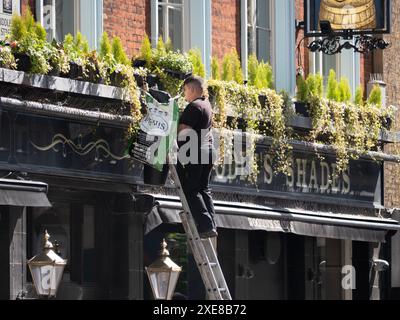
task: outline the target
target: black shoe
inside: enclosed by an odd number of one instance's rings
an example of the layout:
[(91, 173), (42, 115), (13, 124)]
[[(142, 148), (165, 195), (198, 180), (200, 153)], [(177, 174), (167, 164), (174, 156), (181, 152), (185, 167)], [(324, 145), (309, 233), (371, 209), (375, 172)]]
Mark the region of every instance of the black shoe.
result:
[(211, 229), (210, 231), (206, 231), (206, 232), (199, 233), (200, 238), (204, 239), (209, 238), (217, 237), (218, 235), (217, 231), (215, 230), (217, 229)]

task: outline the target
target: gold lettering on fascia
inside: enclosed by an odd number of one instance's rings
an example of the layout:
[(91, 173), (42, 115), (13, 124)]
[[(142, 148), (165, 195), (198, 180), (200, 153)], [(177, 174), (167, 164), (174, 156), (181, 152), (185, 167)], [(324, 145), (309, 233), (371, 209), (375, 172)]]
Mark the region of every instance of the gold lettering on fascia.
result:
[[(286, 177), (286, 186), (289, 190), (314, 193), (327, 194), (341, 194), (345, 195), (350, 193), (351, 186), (350, 173), (350, 169), (348, 168), (339, 174), (336, 163), (328, 163), (324, 161), (311, 160), (298, 158), (293, 162), (293, 166), (289, 169), (289, 173)], [(264, 169), (263, 176), (263, 182), (269, 185), (273, 184), (275, 176), (273, 168), (271, 158), (269, 155), (264, 158), (263, 169)]]

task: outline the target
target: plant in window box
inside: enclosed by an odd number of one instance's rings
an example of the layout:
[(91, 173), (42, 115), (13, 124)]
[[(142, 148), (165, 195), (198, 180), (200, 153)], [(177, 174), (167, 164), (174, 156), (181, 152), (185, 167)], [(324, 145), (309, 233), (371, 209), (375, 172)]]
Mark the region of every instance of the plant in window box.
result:
[(382, 107), (381, 112), (381, 119), (382, 127), (389, 131), (391, 130), (398, 108), (392, 105), (388, 106), (386, 106)]
[(51, 51), (49, 48), (50, 44), (46, 40), (47, 35), (45, 29), (40, 24), (35, 22), (30, 10), (28, 10), (23, 16), (14, 15), (11, 22), (10, 33), (7, 37), (8, 41), (13, 45), (11, 47), (17, 63), (17, 69), (21, 71), (46, 74), (52, 69), (48, 61)]
[(86, 63), (86, 58), (83, 53), (81, 49), (81, 35), (78, 36), (79, 32), (75, 40), (71, 34), (67, 34), (64, 39), (63, 46), (64, 51), (68, 56), (70, 68), (69, 69), (69, 73), (62, 73), (61, 76), (68, 77), (72, 79), (83, 79), (84, 67)]
[(147, 34), (145, 34), (142, 43), (140, 50), (140, 55), (135, 58), (134, 58), (132, 63), (133, 67), (137, 68), (144, 67), (150, 68), (152, 67), (153, 57), (153, 53), (151, 43), (149, 38)]
[(16, 61), (14, 55), (13, 55), (10, 47), (8, 46), (0, 46), (0, 66), (1, 68), (16, 69), (17, 67)]
[(110, 79), (111, 75), (115, 68), (116, 64), (116, 62), (113, 56), (111, 43), (108, 35), (107, 32), (104, 32), (101, 39), (100, 44), (100, 46), (99, 57), (102, 64), (102, 73), (103, 79), (106, 84), (110, 84)]
[(254, 86), (259, 89), (269, 88), (273, 88), (273, 80), (272, 67), (268, 63), (264, 63), (264, 61), (259, 62), (254, 54), (249, 56), (248, 67), (248, 84)]
[(119, 37), (114, 37), (112, 42), (111, 51), (111, 55), (113, 58), (113, 62), (115, 62), (114, 66), (110, 65), (110, 78), (111, 84), (117, 86), (121, 86), (124, 81), (128, 77), (133, 77), (133, 70), (127, 57), (122, 45), (121, 41)]
[(303, 75), (298, 75), (296, 80), (297, 86), (296, 96), (295, 107), (296, 113), (306, 117), (310, 116), (309, 115), (307, 105), (309, 96), (308, 87)]
[(363, 95), (364, 97), (363, 90), (363, 89), (361, 85), (359, 85), (356, 90), (354, 100), (354, 104), (358, 106), (360, 106), (364, 104)]
[(30, 58), (26, 52), (20, 46), (20, 41), (28, 37), (28, 31), (26, 23), (27, 17), (30, 13), (28, 12), (24, 16), (15, 15), (13, 16), (11, 21), (10, 32), (7, 36), (7, 41), (9, 42), (16, 61), (18, 70), (28, 72), (31, 67), (31, 63)]
[(219, 61), (217, 57), (212, 57), (211, 66), (211, 73), (212, 79), (216, 80), (220, 80), (221, 78), (220, 70), (220, 66)]
[(184, 79), (192, 74), (193, 67), (187, 55), (183, 54), (178, 51), (174, 52), (165, 50), (160, 44), (154, 52), (154, 66), (155, 66), (152, 70), (158, 78), (158, 83), (159, 89), (169, 92), (173, 97), (179, 94), (182, 83)]
[(86, 60), (83, 76), (84, 80), (95, 83), (103, 83), (104, 81), (102, 75), (102, 67), (101, 63), (98, 58), (97, 52), (95, 51), (86, 54), (85, 62)]
[(136, 82), (139, 87), (143, 87), (146, 81), (146, 78), (148, 74), (148, 69), (147, 69), (143, 67), (138, 67), (140, 68), (135, 68), (133, 69), (133, 73)]
[(191, 49), (190, 51), (189, 49), (188, 55), (189, 59), (193, 66), (193, 74), (204, 78), (205, 76), (205, 67), (203, 63), (202, 62), (201, 53), (199, 49)]
[(52, 45), (49, 49), (50, 52), (49, 57), (49, 62), (52, 69), (49, 73), (49, 75), (55, 76), (59, 76), (61, 74), (68, 74), (70, 69), (70, 65), (69, 62), (68, 57), (63, 48), (62, 44), (58, 43), (54, 40), (52, 43)]
[(332, 68), (329, 72), (328, 80), (327, 83), (327, 87), (326, 98), (333, 101), (339, 101), (339, 92), (338, 83), (336, 79), (336, 73)]
[(187, 55), (188, 54), (183, 54), (178, 51), (177, 52), (169, 51), (165, 51), (157, 49), (157, 53), (155, 59), (155, 63), (158, 68), (162, 70), (170, 76), (179, 80), (183, 80), (192, 74), (193, 66), (190, 60)]
[(338, 97), (337, 101), (342, 102), (349, 103), (351, 99), (351, 90), (348, 79), (344, 77), (342, 77), (341, 80), (338, 85)]
[(380, 110), (381, 116), (380, 114), (381, 123), (382, 127), (388, 130), (391, 128), (394, 118), (392, 107), (386, 107), (386, 108), (382, 106), (382, 93), (380, 88), (379, 85), (374, 85), (367, 100), (367, 104), (371, 105), (376, 107), (377, 110)]
[(243, 84), (244, 82), (243, 74), (239, 57), (235, 49), (234, 51), (234, 48), (231, 52), (226, 54), (223, 59), (222, 68), (222, 74), (221, 76), (222, 80), (227, 81), (234, 81), (239, 84)]

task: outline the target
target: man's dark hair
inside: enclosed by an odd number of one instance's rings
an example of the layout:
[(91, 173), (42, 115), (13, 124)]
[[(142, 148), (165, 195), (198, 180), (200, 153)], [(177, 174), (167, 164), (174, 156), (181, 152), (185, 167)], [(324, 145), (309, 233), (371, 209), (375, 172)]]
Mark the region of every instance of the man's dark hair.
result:
[(207, 94), (207, 86), (205, 81), (202, 77), (198, 76), (191, 76), (187, 78), (186, 78), (183, 84), (182, 88), (187, 85), (189, 86), (193, 86), (195, 87), (202, 92), (202, 95), (206, 96)]

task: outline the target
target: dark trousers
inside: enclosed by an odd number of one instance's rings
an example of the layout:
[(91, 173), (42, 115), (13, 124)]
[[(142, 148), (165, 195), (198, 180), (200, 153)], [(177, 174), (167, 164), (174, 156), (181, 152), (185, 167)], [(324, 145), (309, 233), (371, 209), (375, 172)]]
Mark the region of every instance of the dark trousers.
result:
[(188, 164), (184, 166), (178, 161), (177, 168), (178, 174), (190, 209), (198, 228), (198, 232), (202, 233), (217, 227), (214, 219), (215, 215), (215, 211), (210, 189), (209, 184), (213, 164)]

